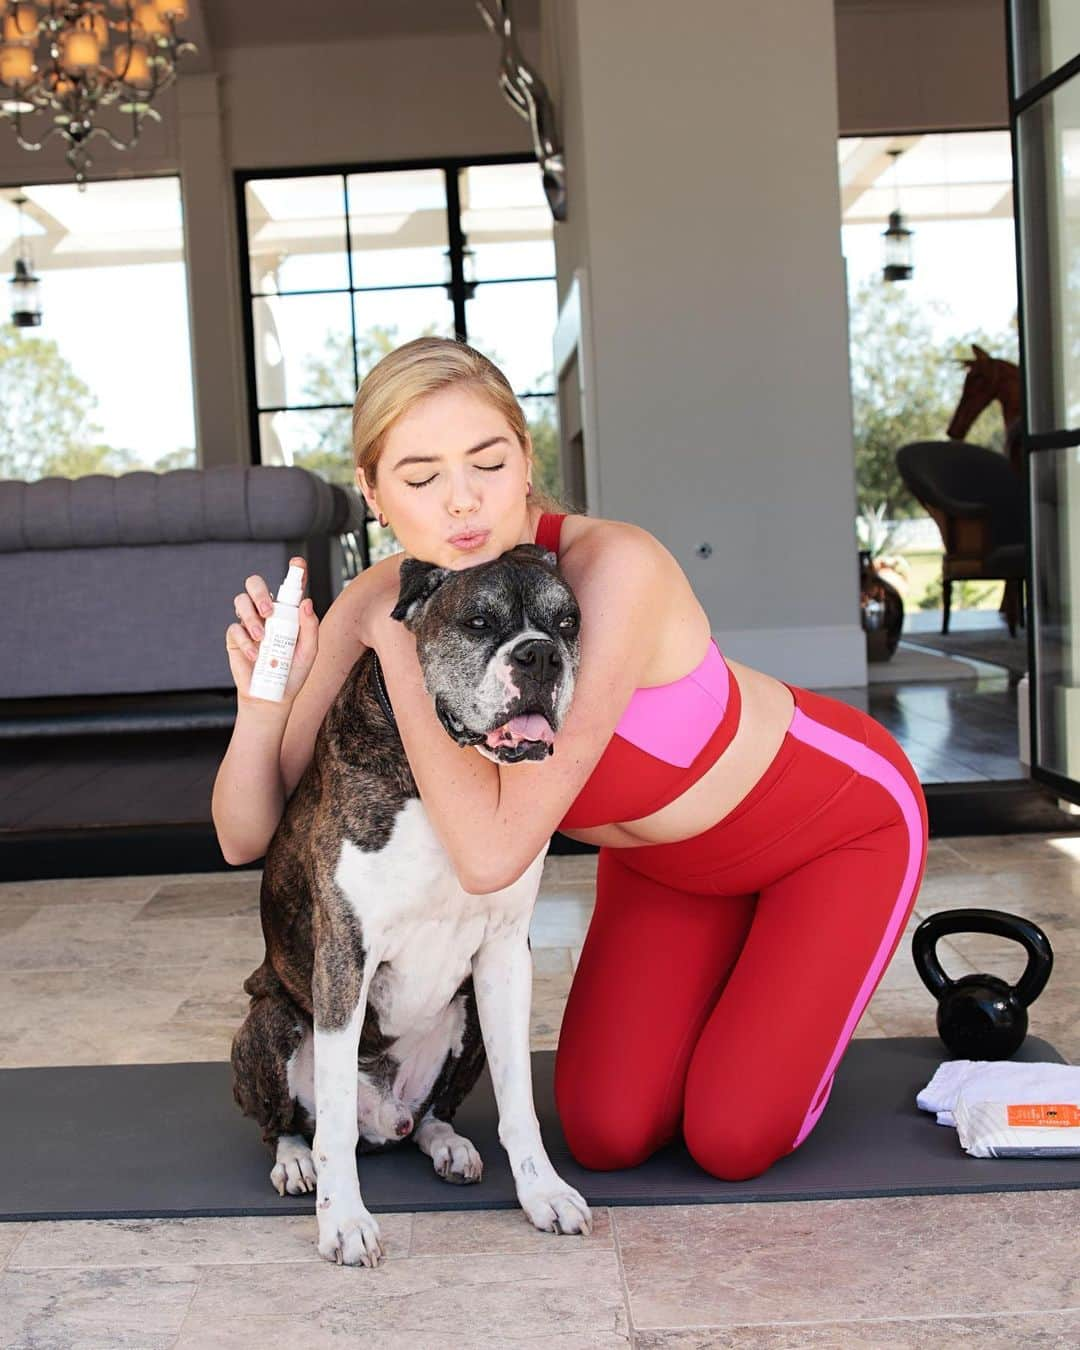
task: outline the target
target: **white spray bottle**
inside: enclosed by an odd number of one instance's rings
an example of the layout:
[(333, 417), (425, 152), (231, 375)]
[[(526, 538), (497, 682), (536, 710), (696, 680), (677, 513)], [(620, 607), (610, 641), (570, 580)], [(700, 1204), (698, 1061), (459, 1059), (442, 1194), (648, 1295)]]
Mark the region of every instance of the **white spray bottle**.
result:
[(249, 696), (272, 701), (281, 701), (284, 695), (299, 629), (299, 616), (298, 609), (302, 596), (304, 580), (304, 567), (291, 563), (287, 575), (278, 591), (272, 613), (266, 620), (257, 658), (251, 676), (249, 688)]

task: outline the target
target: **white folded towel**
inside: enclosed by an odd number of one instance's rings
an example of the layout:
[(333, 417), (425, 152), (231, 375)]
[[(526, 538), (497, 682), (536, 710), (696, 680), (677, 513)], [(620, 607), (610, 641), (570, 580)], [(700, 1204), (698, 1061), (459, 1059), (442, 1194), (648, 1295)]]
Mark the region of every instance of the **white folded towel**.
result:
[(962, 1147), (974, 1156), (1080, 1156), (1080, 1066), (1043, 1062), (953, 1060), (942, 1063), (916, 1100), (919, 1108), (935, 1112), (938, 1124), (956, 1126)]

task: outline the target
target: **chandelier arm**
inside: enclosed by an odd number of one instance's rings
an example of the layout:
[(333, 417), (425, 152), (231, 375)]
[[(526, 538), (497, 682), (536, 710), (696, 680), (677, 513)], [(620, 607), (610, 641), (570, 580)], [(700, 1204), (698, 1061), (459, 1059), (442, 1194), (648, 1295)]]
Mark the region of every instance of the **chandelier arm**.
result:
[(64, 135), (64, 127), (57, 125), (52, 126), (41, 136), (41, 140), (37, 142), (30, 141), (22, 134), (20, 121), (17, 117), (10, 119), (12, 130), (18, 145), (24, 149), (34, 151), (42, 150), (50, 136), (58, 134)]

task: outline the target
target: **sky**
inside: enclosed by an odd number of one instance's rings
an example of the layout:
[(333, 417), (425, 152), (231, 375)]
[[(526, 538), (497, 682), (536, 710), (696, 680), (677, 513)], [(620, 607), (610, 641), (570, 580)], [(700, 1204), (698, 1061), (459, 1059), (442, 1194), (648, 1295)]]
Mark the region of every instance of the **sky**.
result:
[[(912, 278), (900, 284), (917, 304), (941, 299), (951, 312), (940, 319), (930, 313), (930, 325), (936, 340), (944, 340), (978, 327), (990, 333), (1009, 330), (1017, 304), (1014, 228), (1012, 219), (991, 218), (966, 221), (922, 222), (914, 225)], [(843, 252), (846, 259), (849, 294), (868, 275), (880, 276), (883, 263), (882, 225), (843, 225)]]
[(55, 341), (71, 367), (99, 399), (93, 418), (103, 429), (103, 441), (116, 447), (130, 449), (148, 464), (165, 452), (195, 445), (194, 416), (185, 269), (181, 262), (60, 270), (42, 274), (41, 298), (43, 323), (24, 333)]

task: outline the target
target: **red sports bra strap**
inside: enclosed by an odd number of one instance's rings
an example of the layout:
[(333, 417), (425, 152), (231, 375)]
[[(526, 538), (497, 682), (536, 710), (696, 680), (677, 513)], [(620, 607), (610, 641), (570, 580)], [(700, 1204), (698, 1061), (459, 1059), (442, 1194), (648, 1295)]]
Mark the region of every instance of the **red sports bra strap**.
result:
[(535, 543), (558, 554), (562, 522), (565, 518), (565, 514), (543, 513), (538, 521)]

